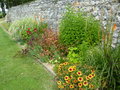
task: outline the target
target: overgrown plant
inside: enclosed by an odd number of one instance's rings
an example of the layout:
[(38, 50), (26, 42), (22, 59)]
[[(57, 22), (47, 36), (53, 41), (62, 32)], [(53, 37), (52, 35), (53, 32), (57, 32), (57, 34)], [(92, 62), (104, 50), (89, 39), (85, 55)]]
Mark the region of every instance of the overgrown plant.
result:
[(100, 29), (100, 25), (99, 21), (95, 20), (92, 16), (87, 16), (87, 14), (83, 12), (77, 11), (77, 12), (72, 8), (69, 6), (68, 6), (67, 10), (61, 21), (60, 26), (60, 36), (59, 34), (60, 41), (61, 43), (68, 46), (68, 47), (71, 46), (76, 46), (80, 44), (82, 44), (83, 41), (87, 42), (88, 44), (92, 46), (92, 45), (96, 45), (100, 42), (99, 37), (100, 33), (99, 35)]

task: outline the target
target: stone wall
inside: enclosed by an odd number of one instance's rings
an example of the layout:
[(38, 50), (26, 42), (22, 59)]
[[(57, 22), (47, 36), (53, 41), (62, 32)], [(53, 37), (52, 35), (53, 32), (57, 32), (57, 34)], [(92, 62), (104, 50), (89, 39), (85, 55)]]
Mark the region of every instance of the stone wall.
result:
[(106, 28), (107, 23), (108, 19), (113, 18), (112, 24), (117, 24), (117, 29), (114, 33), (113, 39), (113, 47), (119, 42), (120, 44), (120, 39), (117, 39), (120, 37), (118, 33), (120, 32), (120, 3), (114, 2), (118, 0), (37, 0), (30, 3), (25, 4), (10, 8), (7, 14), (6, 19), (8, 21), (13, 21), (27, 17), (32, 17), (36, 16), (41, 18), (45, 20), (49, 25), (51, 27), (55, 30), (57, 30), (58, 24), (61, 19), (61, 18), (66, 10), (65, 8), (68, 3), (70, 4), (78, 10), (78, 9), (82, 10), (86, 12), (88, 12), (88, 14), (93, 14), (96, 19), (101, 20), (104, 28)]

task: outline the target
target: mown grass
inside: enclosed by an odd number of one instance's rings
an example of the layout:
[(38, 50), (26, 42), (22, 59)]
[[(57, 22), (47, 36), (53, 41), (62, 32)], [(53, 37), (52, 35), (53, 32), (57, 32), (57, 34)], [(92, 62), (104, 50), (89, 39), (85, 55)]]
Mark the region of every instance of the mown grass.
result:
[(47, 71), (39, 64), (34, 61), (30, 56), (24, 57), (23, 55), (22, 57), (20, 56), (14, 57), (19, 50), (20, 50), (16, 43), (17, 42), (12, 41), (4, 31), (0, 28), (0, 90), (57, 90), (55, 82), (53, 80), (53, 76)]

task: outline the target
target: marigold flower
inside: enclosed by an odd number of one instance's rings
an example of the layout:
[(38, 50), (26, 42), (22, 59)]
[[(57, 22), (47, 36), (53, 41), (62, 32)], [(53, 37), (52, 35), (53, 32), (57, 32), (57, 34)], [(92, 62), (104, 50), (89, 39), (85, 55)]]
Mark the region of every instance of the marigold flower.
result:
[(73, 86), (71, 83), (70, 88), (74, 88), (74, 84)]
[(69, 80), (69, 76), (65, 76), (64, 78), (65, 80)]
[(78, 77), (78, 81), (81, 81), (79, 82), (83, 81), (83, 78), (82, 77)]
[(74, 72), (73, 67), (69, 67), (68, 70), (69, 72), (73, 72), (73, 70)]
[(84, 81), (83, 84), (84, 86), (88, 86), (88, 82), (86, 81)]
[(82, 75), (82, 73), (83, 72), (79, 71), (77, 73), (78, 76)]
[(78, 83), (78, 86), (81, 87), (82, 87), (82, 83)]

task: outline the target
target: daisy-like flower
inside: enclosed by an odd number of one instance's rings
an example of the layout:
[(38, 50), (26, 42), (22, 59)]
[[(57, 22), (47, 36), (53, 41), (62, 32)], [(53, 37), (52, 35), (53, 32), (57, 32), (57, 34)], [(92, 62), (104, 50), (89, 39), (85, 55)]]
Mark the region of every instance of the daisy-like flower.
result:
[(79, 82), (83, 81), (83, 78), (82, 77), (78, 77), (78, 81), (81, 81)]
[(65, 76), (64, 78), (65, 80), (69, 80), (69, 76)]
[(90, 84), (89, 87), (90, 88), (94, 88), (94, 85)]
[(57, 81), (57, 84), (60, 85), (61, 83), (61, 81)]
[(66, 80), (66, 83), (70, 83), (70, 80)]
[(68, 65), (68, 62), (64, 62), (63, 65)]
[(77, 73), (78, 76), (81, 76), (82, 74), (81, 70), (80, 72), (79, 70)]
[(89, 78), (90, 77), (86, 76), (86, 80), (89, 80)]
[(88, 77), (90, 78), (88, 79), (92, 79), (93, 77), (91, 73)]
[(74, 84), (73, 86), (72, 84), (68, 87), (73, 88), (74, 88)]
[(74, 71), (72, 66), (68, 68), (69, 73), (70, 72), (73, 72)]
[(82, 83), (78, 83), (78, 87), (80, 87), (81, 88), (83, 84)]
[(73, 67), (73, 71), (77, 70), (76, 69), (76, 66), (71, 66)]
[(84, 86), (88, 86), (88, 82), (86, 81), (84, 81), (83, 84)]
[(92, 77), (96, 77), (95, 76), (94, 72), (92, 75), (91, 73)]
[(70, 75), (70, 79), (74, 78), (72, 77), (74, 76)]

